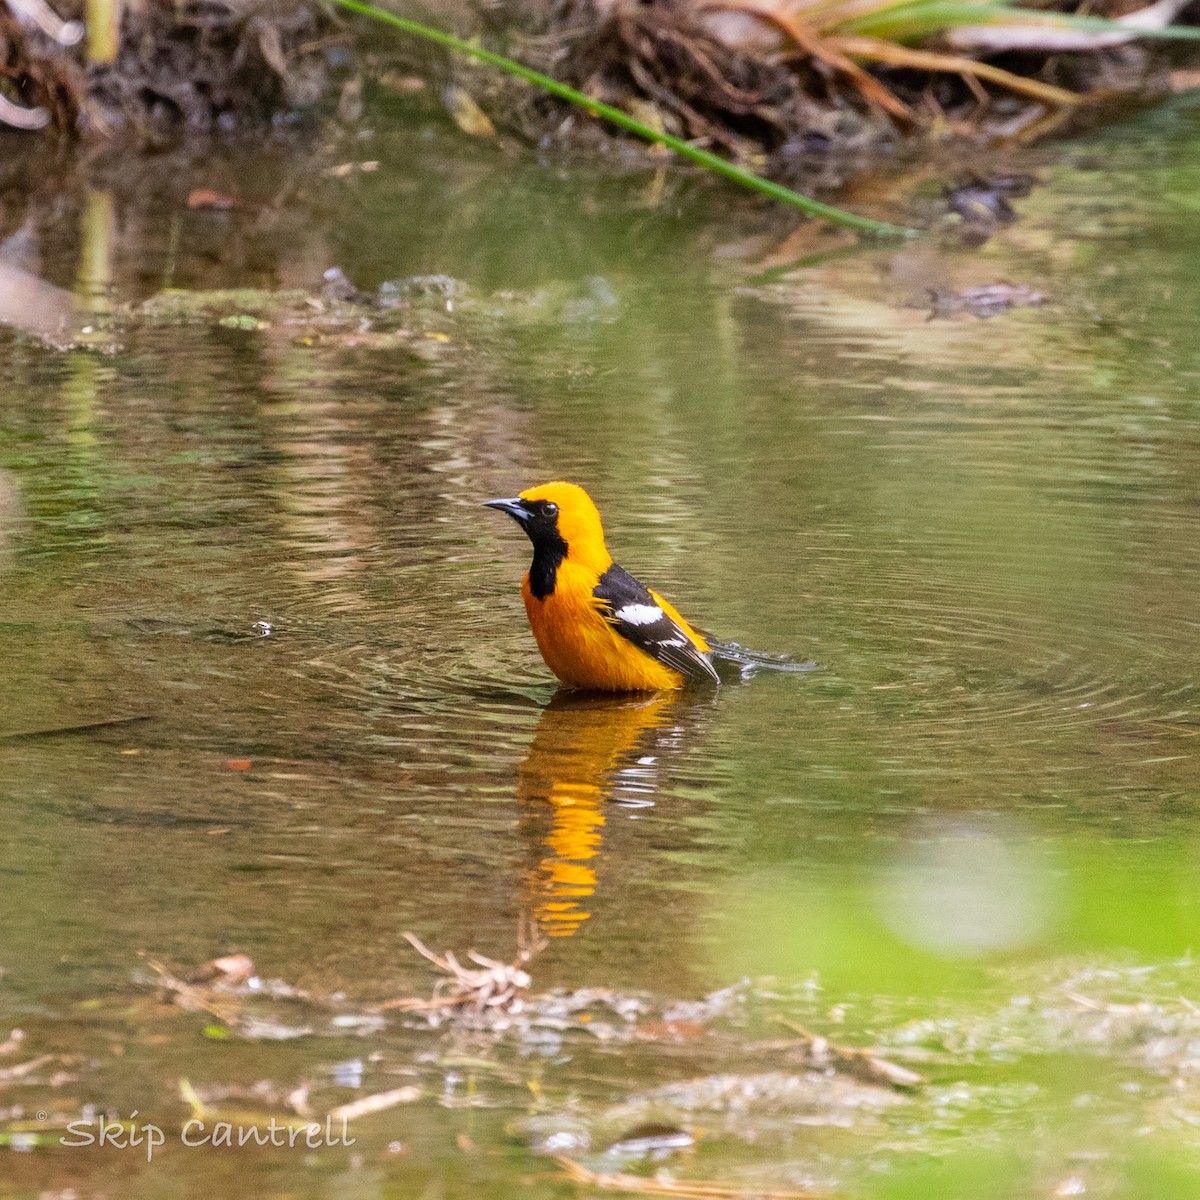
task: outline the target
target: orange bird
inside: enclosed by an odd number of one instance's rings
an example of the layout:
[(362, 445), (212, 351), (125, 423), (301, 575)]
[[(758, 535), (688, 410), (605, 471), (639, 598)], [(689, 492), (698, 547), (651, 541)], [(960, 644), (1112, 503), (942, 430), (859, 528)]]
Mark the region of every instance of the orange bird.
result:
[(578, 485), (557, 481), (522, 491), (516, 498), (487, 501), (486, 506), (508, 513), (519, 523), (533, 544), (533, 562), (522, 583), (522, 594), (532, 630), (545, 662), (563, 683), (576, 688), (612, 692), (668, 690), (695, 684), (716, 685), (719, 681), (710, 644), (661, 595), (646, 587), (616, 563), (607, 550), (600, 516), (590, 496)]

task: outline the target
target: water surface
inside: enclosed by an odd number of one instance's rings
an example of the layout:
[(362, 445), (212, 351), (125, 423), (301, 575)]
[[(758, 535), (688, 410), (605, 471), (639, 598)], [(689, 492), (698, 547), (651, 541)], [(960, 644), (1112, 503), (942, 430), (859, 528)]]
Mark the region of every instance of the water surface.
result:
[[(4, 1088), (9, 1121), (94, 1109), (179, 1128), (181, 1076), (231, 1110), (280, 1113), (303, 1084), (316, 1111), (414, 1081), (424, 1098), (356, 1125), (357, 1146), (313, 1152), (163, 1148), (152, 1165), (132, 1151), (42, 1147), (1, 1160), (11, 1194), (497, 1196), (564, 1191), (535, 1149), (548, 1128), (582, 1128), (595, 1146), (656, 1115), (707, 1133), (679, 1174), (762, 1187), (814, 1186), (862, 1195), (1046, 1195), (1075, 1181), (1119, 1195), (1192, 1195), (1197, 1096), (1191, 999), (1200, 991), (1197, 781), (1200, 519), (1194, 115), (1178, 108), (1087, 139), (986, 163), (1039, 176), (1019, 222), (979, 248), (847, 249), (717, 185), (555, 170), (466, 146), (446, 130), (379, 135), (361, 151), (378, 172), (302, 185), (270, 156), (193, 164), (194, 181), (239, 187), (247, 208), (212, 214), (97, 187), (52, 214), (31, 205), (2, 251), (56, 284), (120, 306), (174, 289), (311, 287), (336, 263), (364, 290), (413, 275), (446, 274), (462, 286), (415, 303), (405, 345), (195, 321), (123, 325), (118, 353), (57, 352), (13, 331), (0, 336), (8, 386), (0, 403), (0, 785), (8, 898), (0, 945), (2, 1019), (28, 1035), (15, 1061), (53, 1053), (57, 1065)], [(722, 638), (820, 663), (812, 675), (764, 675), (714, 696), (579, 700), (557, 693), (529, 637), (517, 589), (529, 551), (518, 530), (478, 501), (557, 476), (585, 484), (600, 504), (616, 557)], [(358, 1021), (372, 1003), (429, 990), (434, 977), (401, 937), (509, 958), (529, 914), (552, 936), (533, 966), (536, 988), (616, 988), (642, 997), (641, 1036), (486, 1037), (426, 1030), (418, 1018)], [(653, 1091), (675, 1081), (780, 1070), (778, 1013), (853, 1045), (880, 1044), (931, 1080), (914, 1098), (853, 1091), (696, 1098)], [(183, 969), (235, 950), (347, 1018), (301, 1016), (248, 1038), (155, 997), (143, 956)], [(931, 319), (928, 293), (1003, 281), (1040, 290), (1047, 303), (994, 317)], [(145, 720), (54, 735), (49, 731), (129, 716)]]

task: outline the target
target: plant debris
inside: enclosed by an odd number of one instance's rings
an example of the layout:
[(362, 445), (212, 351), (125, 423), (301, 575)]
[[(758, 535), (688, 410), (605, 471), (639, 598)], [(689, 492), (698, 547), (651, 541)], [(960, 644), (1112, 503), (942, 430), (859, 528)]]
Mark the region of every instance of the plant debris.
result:
[(775, 1020), (798, 1036), (809, 1064), (816, 1068), (842, 1071), (868, 1083), (885, 1085), (904, 1090), (919, 1087), (925, 1080), (917, 1073), (866, 1050), (839, 1045), (820, 1035), (815, 1034), (794, 1022), (777, 1015)]
[[(1143, 1071), (1147, 1119), (1158, 1127), (1188, 1129), (1200, 1118), (1195, 1049), (1200, 1009), (1187, 998), (1196, 977), (1191, 963), (1150, 971), (1104, 963), (1065, 970), (1055, 981), (1012, 976), (1013, 998), (995, 1010), (965, 1011), (954, 1002), (927, 1000), (928, 1015), (891, 1022), (886, 1044), (920, 1061), (936, 1064), (943, 1082), (914, 1089), (920, 1080), (882, 1055), (836, 1045), (809, 1030), (815, 1019), (844, 1020), (850, 1007), (857, 1027), (889, 1027), (886, 1007), (866, 1011), (861, 1000), (833, 1005), (818, 987), (781, 987), (778, 981), (743, 982), (693, 1001), (590, 989), (527, 995), (521, 1012), (496, 1023), (446, 1022), (431, 1052), (429, 1023), (375, 1023), (369, 1051), (342, 1062), (312, 1064), (302, 1079), (219, 1080), (198, 1085), (172, 1077), (173, 1091), (197, 1120), (304, 1130), (323, 1122), (356, 1121), (434, 1096), (447, 1108), (482, 1105), (508, 1109), (535, 1153), (552, 1157), (567, 1181), (591, 1191), (721, 1200), (831, 1196), (845, 1177), (825, 1172), (823, 1152), (852, 1134), (880, 1166), (907, 1155), (936, 1153), (946, 1136), (961, 1136), (965, 1117), (985, 1113), (995, 1120), (1059, 1100), (1028, 1083), (965, 1082), (959, 1072), (1014, 1052), (1093, 1055)], [(0, 1075), (0, 1085), (20, 1090), (19, 1103), (0, 1110), (0, 1145), (31, 1147), (61, 1131), (82, 1102), (54, 1091), (74, 1078), (65, 1059), (50, 1051), (28, 1054), (30, 1040), (16, 1030), (0, 1044), (0, 1056), (20, 1060)], [(244, 955), (226, 955), (186, 973), (159, 971), (159, 980), (190, 1006), (246, 1005), (257, 986)], [(635, 1032), (653, 1021), (689, 1021), (710, 1031), (704, 1041), (682, 1047), (645, 1042)], [(339, 1015), (318, 1032), (344, 1037), (347, 1019), (368, 1016), (339, 993), (306, 998), (311, 1007)], [(695, 1147), (718, 1166), (691, 1180), (663, 1160)], [(1065, 1187), (1086, 1173), (1074, 1155), (1047, 1164), (1048, 1177)], [(798, 1037), (787, 1042), (754, 1040), (764, 1023), (783, 1024)], [(629, 1069), (611, 1079), (612, 1039), (621, 1038)], [(364, 1089), (366, 1094), (322, 1104), (322, 1090)], [(1098, 1074), (1084, 1066), (1078, 1087), (1094, 1092)], [(239, 1035), (270, 1038), (238, 1014)], [(728, 1155), (730, 1144), (752, 1150), (753, 1166)], [(359, 1136), (384, 1137), (395, 1123), (382, 1122)], [(34, 1097), (48, 1119), (36, 1125), (28, 1119)], [(597, 1036), (602, 1006), (617, 1020)], [(94, 1065), (105, 1057), (96, 1047), (80, 1058)], [(650, 1076), (656, 1086), (627, 1093)], [(364, 1076), (391, 1084), (367, 1088)], [(487, 1144), (474, 1137), (463, 1153)]]
[[(1138, 29), (1160, 30), (1178, 14), (1182, 0), (1161, 0), (1131, 15), (1115, 7), (1116, 22), (1099, 21), (1115, 0), (1072, 25), (1077, 14), (1067, 1), (1036, 14), (1001, 0), (987, 25), (974, 16), (968, 3), (819, 4), (804, 0), (568, 0), (528, 31), (525, 60), (598, 100), (636, 114), (642, 123), (750, 163), (763, 162), (774, 176), (823, 176), (838, 159), (847, 165), (891, 153), (901, 132), (920, 131), (987, 139), (1011, 137), (1018, 127), (1026, 138), (1048, 131), (1095, 96), (1159, 94), (1167, 90), (1159, 56), (1145, 45), (1129, 46)], [(539, 100), (529, 101), (497, 84), (487, 102), (489, 112), (508, 111), (508, 123), (545, 145), (588, 128)], [(1006, 36), (1022, 47), (1023, 58), (989, 62)], [(1102, 53), (1119, 44), (1129, 55), (1118, 72)], [(520, 6), (505, 7), (519, 28)]]
[(82, 35), (85, 0), (66, 0), (62, 17), (37, 0), (18, 0), (24, 23), (0, 9), (0, 52), (8, 79), (15, 80), (31, 106), (0, 96), (0, 121), (27, 130), (50, 126), (64, 133), (103, 138), (123, 129), (154, 144), (163, 138), (229, 130), (250, 122), (262, 123), (279, 111), (309, 109), (336, 82), (338, 58), (346, 40), (337, 21), (309, 0), (203, 0), (178, 4), (165, 0), (116, 7), (121, 25), (104, 26), (100, 13), (91, 14), (86, 58)]
[(697, 1140), (694, 1134), (678, 1126), (660, 1122), (647, 1122), (629, 1129), (604, 1149), (604, 1155), (612, 1159), (658, 1161), (681, 1150), (693, 1148)]
[(30, 730), (0, 733), (0, 741), (11, 741), (64, 736), (91, 732), (148, 721), (152, 718), (146, 714), (132, 716), (106, 718), (60, 726), (55, 726)]
[(568, 1157), (556, 1156), (555, 1160), (569, 1180), (581, 1185), (607, 1191), (679, 1198), (679, 1200), (810, 1200), (820, 1194), (812, 1191), (782, 1191), (740, 1187), (705, 1181), (677, 1180), (664, 1177), (652, 1179), (629, 1174), (597, 1172)]
[(951, 317), (959, 314), (968, 313), (984, 319), (1001, 314), (1017, 307), (1039, 307), (1046, 302), (1044, 294), (1025, 285), (1015, 285), (1003, 281), (993, 284), (961, 289), (956, 291), (933, 289), (929, 290), (930, 310), (930, 319)]
[(408, 1085), (403, 1087), (367, 1096), (340, 1106), (330, 1111), (327, 1115), (330, 1120), (350, 1122), (365, 1116), (372, 1115), (400, 1105), (412, 1103), (420, 1099), (423, 1093), (419, 1086)]
[(202, 965), (194, 974), (193, 982), (197, 984), (219, 982), (232, 987), (247, 983), (257, 975), (254, 961), (247, 954), (234, 954), (216, 958)]
[(514, 962), (506, 963), (491, 959), (470, 950), (466, 956), (475, 967), (462, 965), (451, 951), (440, 956), (427, 948), (414, 933), (405, 932), (402, 936), (445, 976), (436, 986), (430, 999), (406, 998), (384, 1002), (376, 1010), (430, 1011), (461, 1009), (476, 1016), (489, 1009), (513, 1013), (522, 1011), (533, 979), (524, 968), (548, 944), (531, 923), (521, 925), (518, 953)]
[(284, 1040), (309, 1034), (314, 1028), (311, 1022), (290, 1025), (274, 1015), (256, 1011), (252, 1005), (264, 1002), (283, 1002), (319, 1008), (324, 1007), (322, 1002), (280, 980), (264, 980), (258, 976), (253, 962), (247, 955), (237, 954), (214, 959), (194, 971), (188, 980), (156, 960), (146, 957), (146, 964), (154, 973), (154, 982), (166, 1000), (188, 1011), (203, 1011), (221, 1023), (208, 1032), (210, 1036), (226, 1038), (228, 1029), (247, 1039)]
[(207, 209), (219, 211), (228, 211), (242, 207), (242, 202), (235, 197), (221, 193), (209, 188), (196, 188), (189, 193), (186, 202), (186, 207), (190, 209)]
[(969, 224), (990, 227), (1015, 221), (1017, 216), (1009, 200), (1029, 195), (1036, 181), (1029, 175), (1004, 176), (988, 179), (973, 174), (956, 186), (943, 189), (949, 211), (956, 214)]

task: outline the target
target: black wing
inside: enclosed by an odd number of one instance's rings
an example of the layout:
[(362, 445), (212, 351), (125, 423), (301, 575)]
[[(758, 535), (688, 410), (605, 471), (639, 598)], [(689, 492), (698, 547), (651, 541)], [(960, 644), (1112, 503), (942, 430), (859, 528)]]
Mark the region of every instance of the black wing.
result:
[(694, 681), (720, 682), (708, 654), (696, 646), (690, 636), (662, 608), (651, 592), (628, 572), (615, 563), (602, 574), (593, 594), (603, 616), (614, 630), (660, 663)]

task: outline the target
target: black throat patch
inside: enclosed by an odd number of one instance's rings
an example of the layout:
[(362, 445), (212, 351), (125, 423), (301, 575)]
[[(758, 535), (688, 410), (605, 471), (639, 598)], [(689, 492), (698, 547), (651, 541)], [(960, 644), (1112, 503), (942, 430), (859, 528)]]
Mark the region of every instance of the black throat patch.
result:
[(529, 574), (530, 590), (536, 599), (543, 601), (555, 591), (558, 567), (568, 554), (568, 545), (555, 530), (551, 536), (542, 535), (534, 543), (534, 555)]

